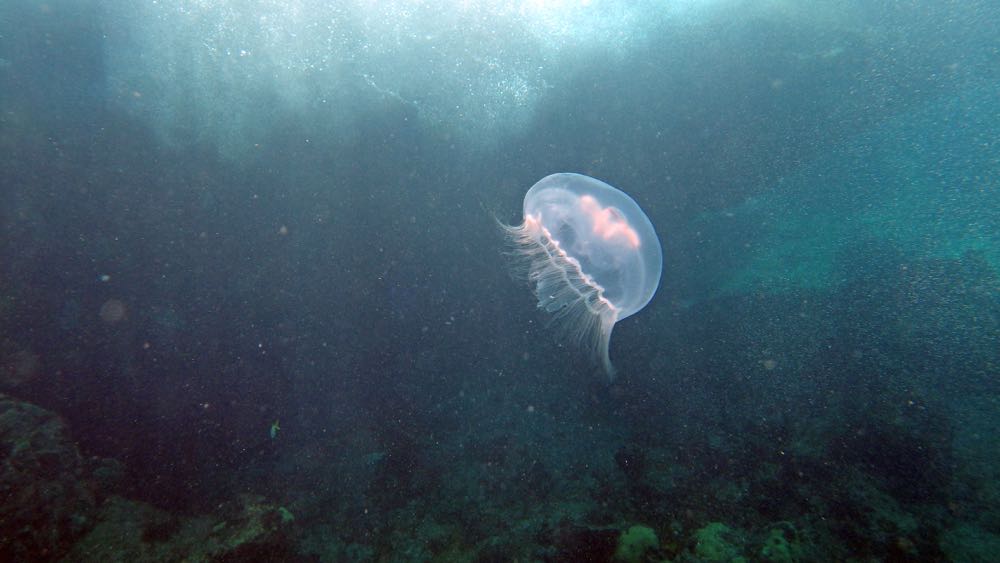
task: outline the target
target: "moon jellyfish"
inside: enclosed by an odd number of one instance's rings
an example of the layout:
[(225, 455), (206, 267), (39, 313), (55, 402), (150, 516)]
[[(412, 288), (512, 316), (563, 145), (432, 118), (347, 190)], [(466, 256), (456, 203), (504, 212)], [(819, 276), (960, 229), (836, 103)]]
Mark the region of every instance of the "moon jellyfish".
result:
[(659, 284), (662, 266), (661, 245), (651, 222), (633, 199), (621, 191), (599, 180), (581, 174), (560, 173), (547, 176), (532, 186), (525, 196), (523, 206), (524, 223), (504, 227), (522, 273), (533, 288), (539, 308), (553, 315), (551, 322), (568, 340), (591, 352), (611, 379), (615, 374), (609, 355), (610, 337), (615, 324), (641, 310), (652, 298)]

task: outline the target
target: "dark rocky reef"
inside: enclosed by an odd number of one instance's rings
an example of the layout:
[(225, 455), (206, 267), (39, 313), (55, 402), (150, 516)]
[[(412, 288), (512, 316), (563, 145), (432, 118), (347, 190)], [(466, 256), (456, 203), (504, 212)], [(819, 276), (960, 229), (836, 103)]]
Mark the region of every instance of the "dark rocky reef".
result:
[(294, 516), (286, 509), (265, 503), (261, 497), (245, 496), (226, 504), (215, 515), (181, 516), (120, 496), (123, 471), (116, 461), (82, 456), (71, 439), (64, 422), (58, 415), (34, 405), (0, 393), (0, 561), (243, 561), (247, 560), (300, 561), (309, 559), (295, 553), (290, 536), (294, 529)]

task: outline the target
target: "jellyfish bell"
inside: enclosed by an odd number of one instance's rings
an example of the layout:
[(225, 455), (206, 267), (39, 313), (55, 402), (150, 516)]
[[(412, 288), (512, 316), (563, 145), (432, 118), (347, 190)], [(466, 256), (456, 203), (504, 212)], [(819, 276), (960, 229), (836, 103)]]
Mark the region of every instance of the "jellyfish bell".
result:
[(567, 339), (592, 353), (610, 379), (615, 375), (609, 355), (610, 337), (615, 324), (642, 309), (651, 299), (659, 284), (662, 266), (661, 245), (651, 222), (631, 197), (600, 180), (574, 173), (560, 173), (548, 176), (536, 183), (525, 195), (523, 207), (523, 224), (503, 226), (514, 251), (516, 272), (524, 276), (533, 289), (540, 309), (552, 314), (551, 324)]

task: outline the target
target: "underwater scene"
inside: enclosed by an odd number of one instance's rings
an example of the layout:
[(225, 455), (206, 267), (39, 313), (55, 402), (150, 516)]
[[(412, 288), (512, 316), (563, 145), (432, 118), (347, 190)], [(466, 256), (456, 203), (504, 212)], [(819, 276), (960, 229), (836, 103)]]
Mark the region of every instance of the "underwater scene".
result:
[(996, 0), (3, 0), (0, 4), (0, 562), (751, 562), (1000, 561), (1000, 35)]

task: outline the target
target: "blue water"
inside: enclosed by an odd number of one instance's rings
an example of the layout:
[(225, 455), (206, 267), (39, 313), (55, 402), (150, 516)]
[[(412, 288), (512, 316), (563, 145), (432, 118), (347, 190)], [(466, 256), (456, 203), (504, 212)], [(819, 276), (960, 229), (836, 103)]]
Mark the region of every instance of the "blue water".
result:
[[(194, 558), (199, 518), (232, 524), (262, 505), (289, 512), (229, 558), (336, 561), (607, 561), (648, 528), (656, 538), (622, 561), (991, 560), (1000, 549), (1000, 385), (1000, 36), (993, 30), (1000, 8), (991, 1), (743, 3), (735, 0), (607, 2), (242, 2), (9, 1), (0, 5), (0, 381), (1, 459), (0, 558), (103, 560), (144, 549)], [(615, 330), (613, 383), (551, 334), (529, 291), (508, 273), (500, 221), (519, 222), (523, 194), (539, 177), (574, 170), (627, 190), (655, 225), (663, 246), (663, 278), (651, 303)], [(13, 424), (31, 403), (59, 416), (67, 438), (53, 441), (75, 454), (19, 472), (15, 453), (51, 451), (39, 445), (17, 449), (45, 415)], [(12, 491), (86, 491), (33, 498)]]

